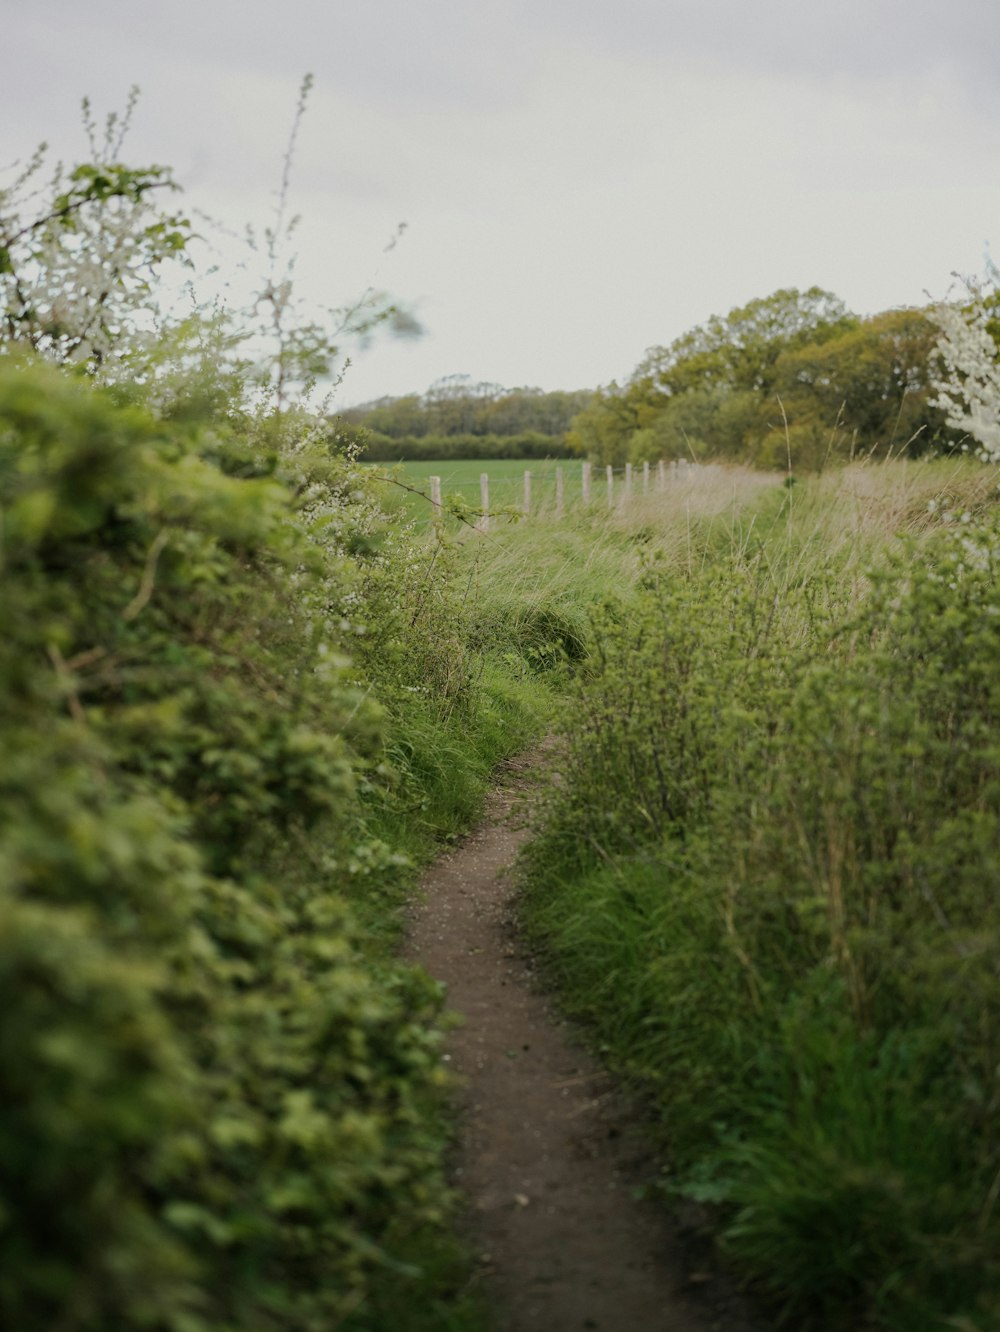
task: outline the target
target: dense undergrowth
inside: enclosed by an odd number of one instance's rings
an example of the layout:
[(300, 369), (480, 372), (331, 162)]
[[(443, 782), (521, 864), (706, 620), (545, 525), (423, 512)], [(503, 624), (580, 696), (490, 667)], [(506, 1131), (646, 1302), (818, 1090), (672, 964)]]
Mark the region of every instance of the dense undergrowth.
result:
[(520, 659), (501, 660), (468, 633), (465, 585), (453, 576), (451, 549), (386, 526), (358, 474), (305, 418), (151, 412), (128, 397), (8, 356), (0, 362), (0, 503), (4, 594), (0, 606), (0, 1044), (5, 1083), (0, 1120), (0, 1323), (11, 1329), (279, 1332), (467, 1327), (472, 1317), (440, 1162), (445, 1141), (436, 985), (392, 956), (393, 912), (420, 858), (471, 819), (494, 764), (542, 725), (545, 691)]
[(852, 468), (765, 494), (743, 511), (705, 516), (677, 504), (649, 537), (637, 595), (609, 600), (593, 616), (594, 656), (569, 692), (564, 783), (551, 793), (540, 835), (526, 851), (524, 909), (572, 1011), (590, 1021), (602, 1050), (644, 1090), (664, 1146), (664, 1187), (707, 1204), (730, 1257), (794, 1327), (992, 1330), (1000, 1325), (1000, 905), (1000, 720), (996, 478), (976, 464), (913, 463)]

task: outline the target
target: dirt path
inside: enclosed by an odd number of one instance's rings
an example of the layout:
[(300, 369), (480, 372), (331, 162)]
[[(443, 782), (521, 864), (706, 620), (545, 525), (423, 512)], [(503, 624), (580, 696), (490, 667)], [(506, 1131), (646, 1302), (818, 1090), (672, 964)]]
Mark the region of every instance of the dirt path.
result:
[(409, 955), (448, 987), (449, 1006), (465, 1019), (450, 1039), (449, 1056), (461, 1082), (462, 1130), (455, 1181), (469, 1199), (470, 1221), (498, 1332), (762, 1332), (722, 1282), (702, 1265), (657, 1205), (634, 1200), (646, 1154), (614, 1087), (555, 1012), (537, 984), (530, 957), (518, 941), (511, 922), (512, 885), (504, 874), (526, 836), (523, 812), (527, 770), (538, 765), (538, 756), (510, 764), (480, 826), (459, 848), (436, 863), (424, 879), (421, 903), (414, 909)]

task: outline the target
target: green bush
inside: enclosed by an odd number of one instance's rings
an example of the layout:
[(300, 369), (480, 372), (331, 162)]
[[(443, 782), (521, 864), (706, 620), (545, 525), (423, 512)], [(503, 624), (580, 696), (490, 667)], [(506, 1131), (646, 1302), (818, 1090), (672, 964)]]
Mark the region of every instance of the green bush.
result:
[(11, 1327), (174, 1329), (321, 1329), (338, 1323), (420, 1277), (406, 1260), (444, 1226), (436, 986), (415, 972), (373, 957), (346, 903), (360, 877), (393, 856), (366, 828), (361, 794), (384, 753), (380, 716), (369, 682), (346, 654), (366, 618), (355, 599), (374, 519), (340, 462), (322, 454), (266, 457), (225, 426), (165, 424), (55, 372), (0, 361), (0, 501), (4, 594), (0, 610), (0, 918), (0, 1035), (6, 1090), (0, 1115), (0, 1322)]

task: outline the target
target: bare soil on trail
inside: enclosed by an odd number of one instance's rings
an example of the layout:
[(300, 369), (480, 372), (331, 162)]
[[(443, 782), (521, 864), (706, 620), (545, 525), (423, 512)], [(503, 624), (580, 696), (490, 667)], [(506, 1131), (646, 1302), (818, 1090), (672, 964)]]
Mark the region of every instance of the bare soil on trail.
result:
[(654, 1170), (630, 1106), (546, 997), (527, 947), (518, 937), (513, 918), (513, 884), (506, 872), (527, 836), (526, 817), (533, 782), (552, 756), (540, 753), (508, 763), (479, 828), (427, 872), (412, 917), (407, 955), (447, 986), (449, 1008), (463, 1020), (449, 1038), (449, 1059), (459, 1081), (460, 1137), (454, 1165), (454, 1182), (467, 1198), (469, 1231), (497, 1332), (765, 1332), (765, 1327), (708, 1261), (709, 1247), (657, 1203), (636, 1200)]

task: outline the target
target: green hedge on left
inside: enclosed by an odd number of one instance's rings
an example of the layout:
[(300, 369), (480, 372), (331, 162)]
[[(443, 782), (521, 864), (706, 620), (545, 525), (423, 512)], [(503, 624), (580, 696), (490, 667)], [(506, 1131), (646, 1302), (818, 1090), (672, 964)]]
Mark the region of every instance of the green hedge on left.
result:
[[(232, 432), (205, 425), (170, 425), (55, 371), (0, 360), (0, 1062), (0, 1326), (90, 1332), (148, 1328), (184, 1332), (327, 1332), (400, 1271), (399, 1236), (438, 1224), (445, 1203), (426, 1106), (439, 1094), (435, 986), (415, 972), (367, 958), (343, 895), (353, 865), (378, 859), (359, 813), (357, 779), (380, 743), (380, 720), (346, 654), (341, 590), (358, 577), (345, 541), (309, 541), (297, 490)], [(317, 522), (316, 487), (328, 495), (326, 526), (345, 511), (333, 462), (313, 476), (311, 522)]]

